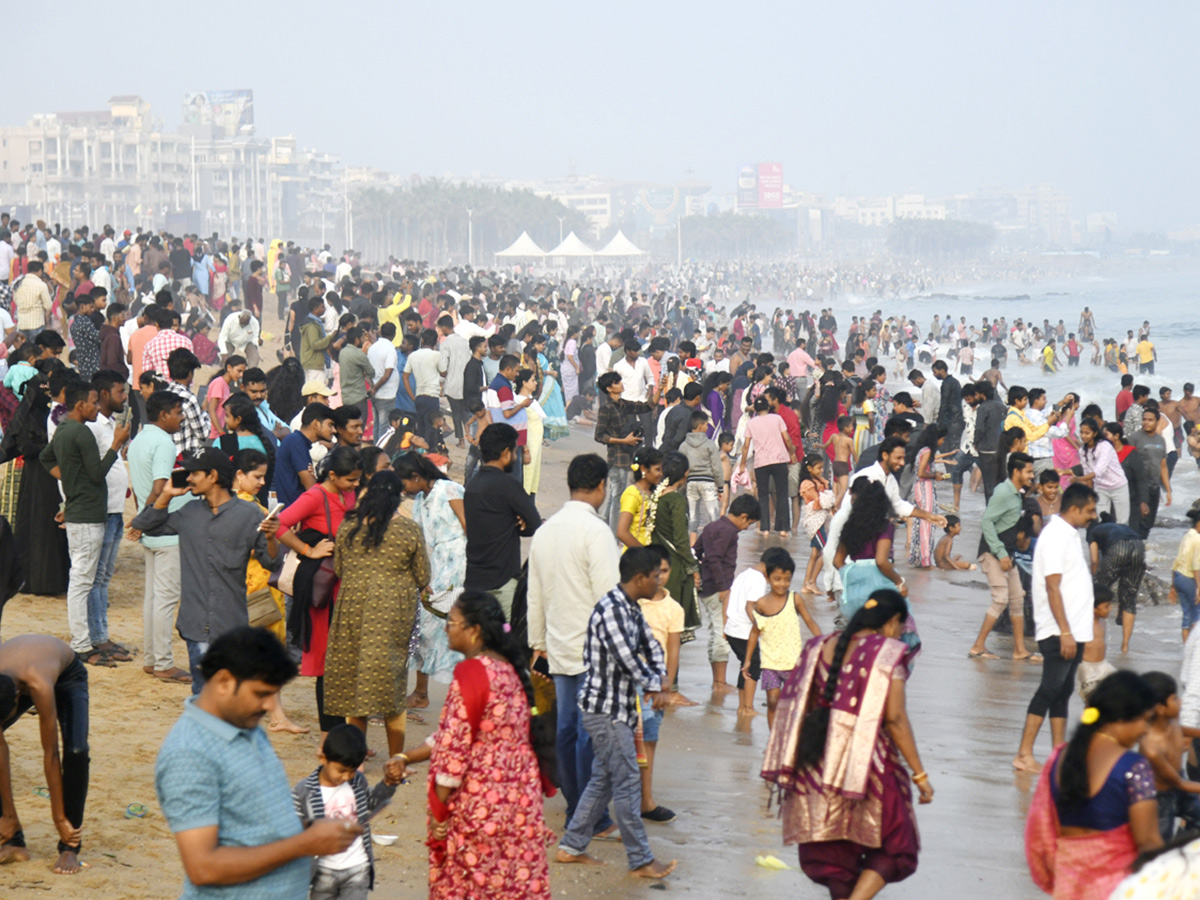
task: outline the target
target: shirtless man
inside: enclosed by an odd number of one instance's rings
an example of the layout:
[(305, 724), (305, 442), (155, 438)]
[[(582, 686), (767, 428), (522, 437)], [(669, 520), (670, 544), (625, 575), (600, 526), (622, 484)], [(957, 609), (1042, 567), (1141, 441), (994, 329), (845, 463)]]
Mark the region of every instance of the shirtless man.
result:
[(1178, 402), (1178, 410), (1184, 418), (1195, 423), (1200, 423), (1200, 397), (1194, 396), (1195, 387), (1193, 383), (1188, 382), (1183, 385), (1183, 396)]
[(1159, 389), (1160, 396), (1159, 407), (1161, 414), (1167, 417), (1177, 432), (1181, 433), (1183, 413), (1180, 407), (1181, 401), (1172, 400), (1172, 389), (1164, 386)]
[(991, 358), (990, 367), (980, 376), (991, 383), (994, 389), (1008, 391), (1007, 385), (1004, 382), (999, 366), (999, 360), (995, 358)]
[[(60, 838), (58, 848), (60, 855), (53, 869), (56, 874), (76, 874), (82, 869), (78, 860), (89, 775), (88, 740), (88, 689), (86, 668), (66, 642), (47, 635), (24, 635), (0, 644), (0, 863), (30, 860), (14, 801), (8, 747), (2, 734), (30, 707), (36, 710), (52, 817)], [(61, 759), (56, 729), (61, 721), (63, 744)]]

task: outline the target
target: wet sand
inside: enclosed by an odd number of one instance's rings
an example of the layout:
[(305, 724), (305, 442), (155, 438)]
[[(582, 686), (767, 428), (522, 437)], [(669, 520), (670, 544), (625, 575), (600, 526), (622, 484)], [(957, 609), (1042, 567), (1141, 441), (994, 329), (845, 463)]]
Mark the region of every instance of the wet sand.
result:
[[(972, 661), (965, 658), (989, 601), (981, 573), (918, 572), (902, 564), (925, 647), (909, 687), (909, 710), (921, 754), (937, 791), (933, 805), (917, 808), (923, 849), (917, 874), (883, 894), (895, 898), (954, 898), (976, 895), (1002, 900), (1032, 900), (1040, 895), (1025, 870), (1022, 836), (1033, 780), (1010, 769), (1027, 703), (1038, 683), (1039, 666), (1011, 661)], [(68, 890), (98, 900), (178, 897), (182, 875), (175, 844), (155, 801), (152, 766), (158, 749), (190, 688), (160, 683), (141, 672), (140, 660), (112, 669), (90, 668), (92, 777), (81, 856), (92, 867), (72, 880), (51, 874), (55, 839), (47, 800), (34, 795), (34, 788), (45, 783), (35, 718), (27, 717), (9, 730), (15, 795), (34, 860), (0, 869), (0, 895), (8, 900), (64, 896)], [(763, 714), (739, 722), (734, 693), (710, 699), (705, 631), (682, 652), (681, 689), (701, 706), (668, 710), (656, 760), (655, 795), (679, 815), (672, 824), (646, 826), (657, 857), (679, 859), (679, 868), (661, 887), (702, 897), (819, 898), (828, 896), (796, 871), (772, 871), (755, 866), (755, 855), (767, 852), (795, 867), (796, 848), (782, 846), (776, 812), (767, 810), (768, 791), (758, 774), (768, 732), (763, 697), (756, 700)], [(380, 816), (375, 832), (400, 836), (395, 846), (377, 848), (376, 898), (408, 900), (426, 896), (424, 770), (419, 778), (398, 790), (396, 802)], [(1122, 659), (1115, 623), (1109, 626), (1109, 658), (1118, 667), (1179, 671), (1179, 609), (1166, 606), (1144, 609), (1138, 617), (1131, 654)], [(628, 877), (622, 845), (596, 842), (591, 851), (610, 864), (602, 869), (550, 865), (554, 897), (635, 897), (655, 888)], [(123, 544), (111, 595), (110, 629), (115, 640), (140, 646), (143, 566), (138, 546)], [(283, 692), (292, 719), (313, 729), (309, 736), (271, 735), (292, 783), (312, 771), (318, 746), (312, 680), (300, 678)], [(573, 454), (603, 450), (591, 441), (591, 429), (577, 426), (569, 437), (546, 447), (539, 508), (550, 514), (566, 499), (565, 468)], [(18, 595), (3, 612), (3, 636), (42, 631), (67, 638), (64, 600)], [(957, 552), (970, 559), (977, 540), (982, 494), (965, 497)], [(446, 686), (433, 684), (423, 724), (409, 725), (410, 746), (425, 738), (434, 727)], [(1178, 519), (1200, 484), (1194, 469), (1180, 466), (1176, 474), (1177, 506), (1164, 515)], [(1150, 564), (1165, 573), (1181, 532), (1171, 527), (1156, 537)], [(768, 543), (750, 531), (741, 536), (741, 563), (753, 562)], [(561, 796), (546, 803), (547, 824), (561, 834), (564, 806)], [(831, 606), (820, 599), (810, 605), (819, 624), (828, 631), (834, 618)], [(810, 551), (795, 537), (787, 544), (802, 571)], [(989, 646), (1002, 656), (1011, 652), (1011, 639), (994, 635)], [(382, 727), (371, 727), (371, 747), (387, 753)], [(131, 802), (149, 807), (145, 818), (124, 817)], [(1049, 751), (1048, 726), (1036, 747), (1040, 759)], [(381, 764), (371, 761), (365, 771), (373, 784), (380, 776)], [(176, 662), (187, 664), (183, 643), (176, 640)]]

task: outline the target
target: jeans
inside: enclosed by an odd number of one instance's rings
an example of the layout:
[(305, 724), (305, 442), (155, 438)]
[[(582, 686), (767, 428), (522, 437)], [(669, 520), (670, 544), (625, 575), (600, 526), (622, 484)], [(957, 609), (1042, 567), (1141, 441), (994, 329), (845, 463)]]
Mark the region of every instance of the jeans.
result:
[(1158, 822), (1161, 835), (1164, 841), (1170, 841), (1175, 837), (1177, 820), (1183, 818), (1188, 830), (1200, 827), (1200, 797), (1191, 793), (1173, 789), (1158, 792), (1156, 798), (1158, 806)]
[(189, 662), (189, 669), (192, 679), (192, 692), (194, 696), (200, 693), (205, 681), (200, 669), (200, 663), (209, 646), (208, 642), (201, 642), (185, 639), (185, 643), (187, 647)]
[(153, 548), (143, 547), (145, 563), (145, 584), (143, 602), (143, 625), (144, 665), (159, 671), (166, 671), (175, 667), (172, 645), (175, 616), (181, 596), (180, 561), (178, 544), (171, 546)]
[(105, 535), (106, 526), (102, 523), (67, 523), (66, 528), (71, 568), (68, 579), (67, 600), (68, 623), (71, 636), (70, 647), (77, 653), (84, 654), (93, 649), (89, 627), (89, 596), (95, 579)]
[[(60, 674), (54, 686), (55, 706), (62, 737), (61, 765), (64, 812), (68, 820), (77, 828), (82, 825), (88, 789), (89, 775), (89, 754), (88, 739), (89, 715), (87, 670), (83, 663), (76, 659)], [(16, 715), (13, 721), (33, 706), (32, 698), (21, 696), (18, 700)], [(9, 846), (25, 847), (24, 833), (19, 831), (8, 842)], [(79, 847), (71, 847), (59, 840), (58, 851), (73, 850), (78, 853)]]
[(611, 800), (631, 871), (653, 862), (654, 856), (649, 846), (640, 813), (641, 801), (641, 776), (636, 757), (633, 728), (606, 715), (582, 713), (582, 721), (593, 742), (594, 758), (591, 776), (559, 846), (566, 853), (576, 856), (584, 854), (597, 825)]
[(985, 503), (990, 500), (992, 494), (1000, 479), (998, 468), (999, 464), (997, 452), (993, 451), (980, 451), (978, 457), (978, 464), (980, 469), (985, 496)]
[[(556, 745), (557, 763), (562, 792), (567, 804), (566, 819), (568, 825), (576, 811), (580, 798), (591, 777), (594, 757), (592, 739), (582, 724), (578, 697), (586, 672), (578, 675), (556, 674), (552, 676), (555, 684), (557, 721)], [(606, 808), (602, 816), (595, 825), (593, 833), (603, 831), (613, 824)]]
[(615, 532), (618, 524), (620, 512), (620, 496), (629, 485), (634, 481), (632, 469), (610, 465), (606, 485), (606, 492), (603, 504), (599, 512), (600, 517), (608, 521), (611, 529)]
[(107, 617), (108, 603), (108, 587), (114, 573), (124, 527), (123, 516), (119, 513), (108, 513), (103, 539), (93, 583), (87, 602), (88, 625), (91, 643), (93, 647), (106, 643), (109, 637)]
[(1155, 524), (1161, 496), (1161, 487), (1157, 484), (1148, 486), (1146, 501), (1150, 511), (1141, 517), (1138, 530), (1139, 534), (1143, 540), (1147, 539), (1151, 530)]
[(466, 420), (470, 418), (470, 414), (467, 410), (465, 399), (451, 397), (447, 397), (449, 403), (455, 434), (457, 440), (463, 440), (464, 434), (463, 426)]
[(757, 485), (757, 490), (760, 507), (760, 531), (770, 530), (770, 499), (769, 486), (773, 481), (775, 504), (775, 531), (788, 531), (790, 526), (790, 504), (787, 491), (787, 463), (778, 463), (755, 467), (754, 471)]
[(959, 449), (954, 467), (951, 472), (951, 481), (952, 485), (959, 485), (963, 484), (964, 477), (971, 469), (979, 464), (979, 458)]
[(1172, 572), (1172, 584), (1176, 592), (1182, 615), (1182, 628), (1190, 631), (1197, 619), (1197, 585), (1195, 580), (1178, 572)]
[[(703, 526), (716, 520), (719, 512), (719, 496), (715, 482), (711, 481), (689, 479), (686, 486), (686, 495), (689, 511), (690, 531), (699, 532)], [(704, 513), (704, 518), (699, 517), (702, 509)]]
[(367, 900), (369, 894), (371, 878), (371, 867), (370, 862), (344, 869), (327, 869), (318, 864), (310, 886), (308, 900)]
[(1060, 636), (1056, 635), (1037, 642), (1044, 659), (1041, 682), (1027, 709), (1029, 715), (1045, 718), (1048, 711), (1051, 718), (1063, 719), (1067, 717), (1069, 700), (1073, 690), (1077, 669), (1082, 658), (1083, 646), (1078, 644), (1075, 656), (1069, 661), (1061, 656)]
[(709, 662), (725, 662), (729, 659), (730, 648), (723, 631), (724, 620), (723, 615), (723, 604), (720, 592), (711, 594), (699, 596), (700, 608), (707, 614), (709, 634), (707, 648)]
[(436, 439), (435, 429), (429, 424), (429, 416), (440, 411), (440, 398), (421, 395), (416, 395), (415, 402), (418, 432), (432, 447)]
[(469, 444), (467, 450), (466, 459), (464, 465), (464, 470), (463, 485), (467, 484), (475, 473), (480, 465), (480, 456), (478, 448), (476, 444)]

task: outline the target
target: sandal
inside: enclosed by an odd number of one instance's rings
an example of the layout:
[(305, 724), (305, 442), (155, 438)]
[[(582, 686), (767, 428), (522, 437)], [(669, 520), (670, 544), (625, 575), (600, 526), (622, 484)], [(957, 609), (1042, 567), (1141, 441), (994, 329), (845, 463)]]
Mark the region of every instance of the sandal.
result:
[(1041, 654), (1036, 652), (1031, 652), (1024, 656), (1014, 656), (1011, 658), (1015, 661), (1042, 662), (1043, 658)]
[(77, 659), (87, 665), (96, 667), (117, 668), (116, 664), (106, 652), (93, 650), (85, 654), (77, 654)]
[(970, 651), (968, 653), (968, 658), (975, 659), (988, 659), (995, 660), (1001, 658), (990, 651), (985, 650), (980, 652)]
[(192, 684), (192, 677), (188, 672), (182, 669), (176, 667), (171, 669), (153, 672), (154, 677), (162, 681), (181, 684)]

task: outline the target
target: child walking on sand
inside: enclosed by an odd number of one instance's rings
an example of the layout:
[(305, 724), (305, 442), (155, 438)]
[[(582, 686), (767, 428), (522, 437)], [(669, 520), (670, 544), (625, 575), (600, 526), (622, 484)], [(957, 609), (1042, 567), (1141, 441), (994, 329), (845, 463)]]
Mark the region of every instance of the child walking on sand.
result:
[(816, 577), (821, 572), (827, 536), (827, 528), (835, 503), (835, 493), (823, 476), (824, 460), (820, 455), (810, 454), (803, 459), (803, 475), (799, 490), (802, 504), (800, 518), (801, 526), (812, 550), (801, 589), (803, 593), (819, 594), (820, 590), (816, 583)]
[(1155, 774), (1160, 832), (1164, 841), (1171, 841), (1175, 834), (1178, 819), (1182, 818), (1189, 830), (1200, 827), (1200, 783), (1185, 779), (1181, 773), (1181, 765), (1188, 738), (1200, 737), (1200, 730), (1183, 727), (1179, 720), (1181, 706), (1176, 680), (1163, 672), (1148, 672), (1141, 676), (1156, 693), (1156, 705), (1147, 732), (1141, 739), (1139, 750), (1151, 763)]
[(760, 680), (767, 696), (768, 708), (768, 727), (772, 728), (781, 688), (799, 660), (805, 641), (800, 622), (802, 618), (810, 636), (821, 635), (821, 630), (812, 618), (801, 593), (790, 590), (795, 564), (789, 553), (783, 551), (764, 560), (769, 592), (756, 601), (746, 604), (747, 615), (752, 623), (746, 649), (746, 659), (743, 665), (743, 675), (750, 678), (750, 662), (757, 646), (760, 654)]
[(824, 447), (830, 459), (836, 487), (834, 506), (839, 506), (848, 488), (849, 477), (853, 464), (853, 436), (855, 421), (853, 417), (846, 415), (838, 418), (837, 423), (838, 430), (831, 434)]
[(953, 555), (953, 541), (961, 532), (961, 522), (958, 516), (952, 515), (946, 515), (945, 533), (936, 546), (934, 553), (934, 561), (937, 568), (945, 570), (957, 571), (962, 570), (976, 570), (976, 565), (965, 560), (961, 556)]
[(1103, 679), (1116, 670), (1106, 659), (1106, 626), (1113, 599), (1111, 589), (1097, 583), (1093, 588), (1094, 604), (1093, 639), (1085, 644), (1082, 650), (1083, 655), (1078, 668), (1077, 676), (1080, 697), (1086, 703), (1092, 691)]
[[(652, 544), (648, 547), (661, 557), (660, 588), (653, 598), (639, 600), (639, 606), (653, 637), (660, 645), (666, 660), (667, 676), (663, 684), (673, 684), (678, 671), (681, 636), (684, 629), (685, 615), (683, 607), (672, 597), (665, 587), (671, 573), (670, 552), (660, 544)], [(641, 819), (663, 824), (672, 821), (676, 815), (673, 811), (658, 804), (653, 797), (652, 778), (657, 746), (664, 710), (654, 709), (650, 697), (644, 696), (641, 700), (641, 714), (647, 765), (641, 769)]]

